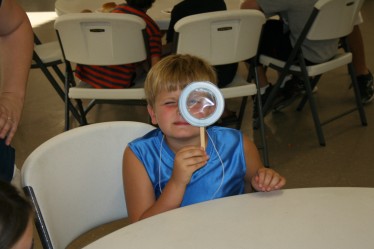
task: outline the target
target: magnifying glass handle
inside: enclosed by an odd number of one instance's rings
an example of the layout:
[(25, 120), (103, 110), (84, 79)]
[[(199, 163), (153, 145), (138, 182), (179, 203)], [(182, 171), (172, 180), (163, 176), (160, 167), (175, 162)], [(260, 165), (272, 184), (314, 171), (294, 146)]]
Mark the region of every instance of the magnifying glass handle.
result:
[(200, 134), (201, 148), (202, 146), (204, 150), (206, 149), (205, 140), (205, 127), (200, 127)]

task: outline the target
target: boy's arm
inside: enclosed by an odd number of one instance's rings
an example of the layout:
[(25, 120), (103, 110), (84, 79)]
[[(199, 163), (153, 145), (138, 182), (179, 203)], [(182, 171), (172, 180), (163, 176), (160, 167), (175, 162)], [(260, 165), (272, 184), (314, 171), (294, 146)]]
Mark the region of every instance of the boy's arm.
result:
[(126, 201), (127, 209), (129, 216), (131, 222), (135, 222), (148, 217), (170, 210), (174, 209), (179, 207), (182, 201), (185, 189), (185, 186), (181, 186), (170, 180), (163, 190), (162, 194), (156, 202), (153, 186), (143, 165), (134, 154), (131, 149), (127, 147), (124, 154), (123, 161), (123, 178)]
[(247, 170), (245, 178), (246, 184), (246, 192), (249, 192), (254, 189), (257, 191), (269, 191), (276, 190), (281, 188), (285, 185), (286, 181), (284, 177), (280, 176), (278, 173), (271, 169), (265, 168), (262, 162), (256, 146), (247, 136), (243, 135), (243, 146), (245, 155), (246, 165)]

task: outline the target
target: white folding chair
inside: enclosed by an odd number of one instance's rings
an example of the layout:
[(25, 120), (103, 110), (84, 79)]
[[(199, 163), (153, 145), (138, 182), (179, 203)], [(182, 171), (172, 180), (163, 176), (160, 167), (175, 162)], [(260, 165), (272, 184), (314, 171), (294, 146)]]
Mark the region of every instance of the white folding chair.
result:
[[(325, 146), (325, 139), (322, 129), (322, 125), (326, 124), (350, 113), (357, 110), (359, 113), (362, 125), (366, 126), (367, 122), (365, 112), (362, 105), (354, 68), (352, 64), (352, 55), (349, 49), (348, 43), (346, 36), (352, 32), (355, 20), (364, 0), (349, 0), (345, 1), (339, 0), (320, 0), (317, 1), (311, 14), (300, 36), (297, 40), (291, 53), (287, 61), (282, 61), (272, 57), (264, 55), (260, 55), (260, 63), (266, 66), (277, 70), (281, 72), (276, 84), (265, 104), (263, 110), (265, 114), (269, 110), (273, 100), (277, 93), (285, 77), (290, 73), (296, 75), (302, 79), (305, 85), (306, 95), (299, 105), (298, 110), (301, 110), (308, 99), (310, 106), (319, 142), (321, 146)], [(351, 77), (355, 98), (356, 104), (354, 108), (329, 119), (322, 123), (320, 121), (314, 97), (313, 98), (312, 90), (320, 78), (322, 74), (348, 64), (349, 73)], [(318, 40), (341, 39), (345, 51), (342, 51), (329, 61), (313, 65), (307, 66), (302, 51), (302, 45), (305, 39), (317, 41)]]
[[(220, 89), (225, 99), (242, 97), (242, 101), (236, 122), (236, 128), (240, 129), (244, 114), (246, 104), (248, 97), (256, 95), (261, 98), (260, 94), (257, 90), (258, 79), (256, 69), (256, 55), (263, 25), (265, 22), (265, 17), (262, 12), (255, 10), (228, 10), (226, 11), (221, 11), (198, 14), (185, 17), (178, 21), (175, 25), (174, 51), (179, 54), (191, 54), (207, 60), (212, 65), (218, 65), (234, 63), (252, 59), (252, 64), (251, 68), (255, 79), (255, 83), (251, 83), (238, 73), (227, 87)], [(262, 113), (262, 108), (259, 104), (259, 111), (260, 128), (263, 152), (264, 164), (268, 167), (268, 155)]]
[(145, 134), (155, 128), (149, 124), (129, 121), (113, 121), (83, 126), (60, 134), (45, 142), (32, 152), (26, 160), (22, 168), (22, 185), (26, 195), (30, 197), (36, 211), (35, 222), (42, 244), (44, 248), (64, 248), (78, 236), (97, 226), (122, 218), (127, 217), (127, 213), (122, 180), (122, 161), (124, 149), (130, 141)]
[[(42, 43), (34, 32), (34, 47), (33, 58), (31, 66), (31, 69), (35, 69), (39, 68), (41, 70), (57, 93), (62, 100), (65, 101), (65, 95), (63, 86), (65, 81), (65, 77), (58, 66), (63, 63), (63, 58), (60, 46), (58, 41), (54, 41), (50, 42)], [(80, 122), (80, 115), (69, 100), (67, 104), (74, 117)], [(57, 79), (53, 76), (52, 71), (58, 77)], [(60, 83), (57, 81), (60, 80)]]
[[(147, 42), (145, 42), (145, 29), (146, 25), (143, 19), (135, 15), (114, 13), (76, 13), (63, 15), (57, 18), (55, 22), (55, 27), (63, 53), (63, 55), (66, 65), (65, 98), (79, 99), (92, 99), (90, 103), (84, 110), (82, 103), (78, 101), (78, 109), (81, 115), (82, 123), (87, 124), (86, 114), (90, 111), (94, 104), (99, 102), (116, 102), (126, 100), (128, 104), (138, 104), (145, 105), (145, 95), (143, 87), (143, 79), (135, 83), (135, 86), (127, 89), (98, 89), (82, 86), (86, 84), (76, 84), (71, 63), (75, 63), (89, 65), (117, 65), (141, 62), (147, 60)], [(69, 130), (69, 109), (65, 106), (66, 115), (65, 120), (65, 129)]]

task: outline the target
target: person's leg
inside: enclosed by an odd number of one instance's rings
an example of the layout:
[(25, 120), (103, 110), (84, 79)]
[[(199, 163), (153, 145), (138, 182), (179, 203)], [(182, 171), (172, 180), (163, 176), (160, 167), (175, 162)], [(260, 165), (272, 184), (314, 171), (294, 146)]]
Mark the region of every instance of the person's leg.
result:
[[(280, 20), (275, 20), (271, 19), (266, 22), (263, 30), (261, 40), (259, 46), (259, 54), (266, 55), (277, 58), (283, 60), (287, 60), (292, 50), (292, 46), (289, 37), (289, 33), (284, 32), (284, 23)], [(258, 76), (259, 80), (259, 84), (261, 95), (261, 102), (263, 106), (265, 104), (272, 89), (272, 85), (268, 81), (265, 69), (262, 65), (259, 65), (257, 69)], [(255, 96), (254, 101), (253, 117), (254, 123), (254, 128), (256, 125), (258, 114), (258, 102)], [(282, 91), (276, 96), (281, 98)], [(279, 101), (279, 100), (273, 100), (272, 103), (275, 103)], [(270, 107), (267, 111), (270, 111)], [(264, 117), (266, 114), (264, 112)]]
[(222, 88), (226, 86), (232, 82), (237, 72), (238, 67), (238, 63), (234, 63), (230, 64), (218, 65), (214, 66), (217, 76), (217, 80), (218, 80), (217, 84), (219, 88)]
[(357, 75), (357, 79), (359, 86), (361, 97), (363, 103), (367, 103), (371, 102), (374, 98), (374, 89), (373, 76), (368, 68), (366, 64), (366, 59), (365, 54), (364, 45), (361, 32), (359, 26), (355, 25), (352, 33), (348, 36), (348, 40), (349, 46), (353, 56), (352, 61), (354, 67)]
[(348, 36), (348, 40), (349, 46), (353, 56), (352, 61), (357, 75), (364, 75), (369, 73), (369, 71), (366, 65), (366, 61), (364, 47), (363, 41), (360, 29), (358, 25), (355, 25), (353, 30), (351, 34)]
[(9, 182), (12, 180), (14, 174), (15, 160), (15, 150), (9, 144), (9, 146), (5, 144), (5, 139), (0, 139), (0, 180), (6, 181)]
[[(289, 38), (289, 34), (284, 32), (283, 27), (284, 29), (284, 23), (280, 20), (275, 20), (269, 19), (265, 24), (263, 30), (262, 35), (259, 46), (259, 54), (266, 55), (277, 58), (283, 60), (287, 60), (292, 48)], [(269, 83), (264, 68), (260, 65), (257, 70), (259, 79), (259, 83), (260, 87), (266, 87)]]

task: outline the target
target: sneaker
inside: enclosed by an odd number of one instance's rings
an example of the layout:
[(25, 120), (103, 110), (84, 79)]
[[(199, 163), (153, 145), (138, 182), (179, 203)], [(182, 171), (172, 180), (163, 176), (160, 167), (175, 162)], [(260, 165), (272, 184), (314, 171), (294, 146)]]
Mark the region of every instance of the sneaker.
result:
[[(302, 94), (306, 94), (305, 85), (303, 81), (304, 80), (298, 79), (298, 87), (301, 91)], [(312, 93), (316, 93), (318, 91), (318, 87), (316, 86), (314, 86), (313, 90), (312, 88)], [(312, 78), (310, 78), (310, 83), (312, 80)]]
[(280, 89), (280, 93), (281, 97), (277, 100), (279, 101), (274, 102), (273, 110), (276, 111), (283, 109), (293, 103), (301, 94), (304, 89), (304, 85), (302, 81), (295, 77), (292, 77), (291, 79), (285, 82), (284, 86)]
[(370, 102), (374, 99), (374, 89), (373, 76), (369, 70), (369, 73), (365, 75), (361, 75), (357, 77), (357, 80), (361, 97), (362, 103), (365, 104), (369, 103)]
[[(257, 96), (257, 95), (253, 97), (253, 116), (252, 114), (253, 122), (253, 128), (256, 129), (257, 129), (259, 125), (258, 112), (258, 108), (259, 102)], [(270, 83), (269, 85), (266, 89), (264, 94), (261, 94), (261, 105), (264, 106), (264, 104), (268, 98), (273, 88), (273, 87)], [(264, 113), (263, 116), (264, 116), (268, 113)]]

